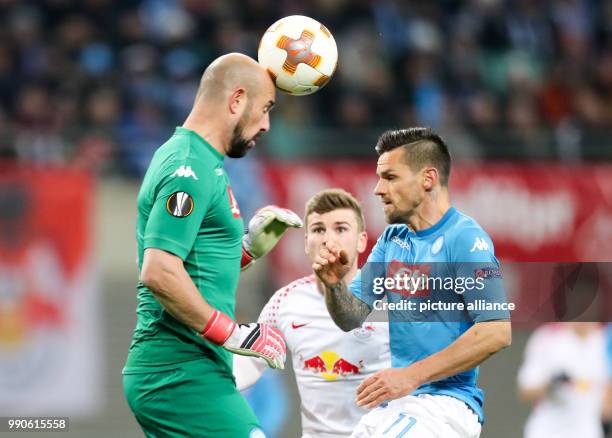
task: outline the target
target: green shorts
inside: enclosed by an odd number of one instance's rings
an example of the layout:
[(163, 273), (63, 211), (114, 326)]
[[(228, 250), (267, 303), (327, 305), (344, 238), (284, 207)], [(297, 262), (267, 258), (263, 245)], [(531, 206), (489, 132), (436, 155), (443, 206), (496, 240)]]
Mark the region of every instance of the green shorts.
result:
[(265, 438), (257, 419), (246, 401), (236, 388), (234, 381), (226, 372), (211, 372), (209, 367), (202, 373), (202, 361), (193, 361), (182, 364), (175, 369), (166, 371), (134, 374), (124, 374), (123, 379), (125, 396), (132, 411), (147, 437), (186, 437)]

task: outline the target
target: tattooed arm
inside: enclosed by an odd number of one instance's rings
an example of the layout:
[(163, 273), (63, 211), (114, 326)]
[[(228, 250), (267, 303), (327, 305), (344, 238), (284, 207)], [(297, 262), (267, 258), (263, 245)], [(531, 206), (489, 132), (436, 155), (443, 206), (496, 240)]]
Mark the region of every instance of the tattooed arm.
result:
[(349, 290), (344, 280), (340, 281), (330, 286), (325, 286), (325, 299), (328, 311), (336, 325), (342, 330), (347, 332), (355, 328), (360, 327), (370, 313), (368, 305), (353, 295)]
[(348, 258), (345, 250), (340, 250), (332, 243), (326, 242), (313, 263), (313, 269), (324, 289), (326, 304), (331, 317), (338, 327), (344, 331), (349, 331), (361, 325), (370, 312), (368, 305), (353, 295), (347, 286), (345, 279), (351, 268), (348, 264)]

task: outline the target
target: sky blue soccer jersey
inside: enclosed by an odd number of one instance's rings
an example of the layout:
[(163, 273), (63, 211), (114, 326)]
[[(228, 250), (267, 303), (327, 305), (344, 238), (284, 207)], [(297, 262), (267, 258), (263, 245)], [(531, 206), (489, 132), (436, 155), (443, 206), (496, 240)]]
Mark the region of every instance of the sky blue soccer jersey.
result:
[[(458, 338), (476, 322), (510, 319), (510, 313), (503, 307), (506, 302), (499, 262), (495, 257), (493, 244), (487, 233), (471, 218), (461, 213), (454, 208), (450, 208), (438, 222), (430, 228), (415, 232), (404, 225), (389, 225), (378, 239), (367, 260), (350, 285), (351, 292), (371, 308), (379, 309), (380, 302), (385, 296), (387, 304), (412, 303), (413, 310), (388, 310), (392, 367), (405, 367), (445, 348)], [(477, 386), (478, 366), (459, 374), (420, 386), (412, 395), (433, 394), (453, 396), (465, 402), (479, 416), (480, 422), (484, 420), (483, 408), (484, 392)], [(382, 284), (381, 278), (405, 278), (403, 283)], [(406, 280), (406, 273), (414, 278), (411, 284)], [(438, 303), (438, 309), (430, 307), (430, 303)], [(446, 308), (440, 310), (441, 303), (445, 303)]]
[(609, 377), (612, 378), (612, 323), (608, 323), (606, 329), (606, 349), (607, 353), (608, 371)]

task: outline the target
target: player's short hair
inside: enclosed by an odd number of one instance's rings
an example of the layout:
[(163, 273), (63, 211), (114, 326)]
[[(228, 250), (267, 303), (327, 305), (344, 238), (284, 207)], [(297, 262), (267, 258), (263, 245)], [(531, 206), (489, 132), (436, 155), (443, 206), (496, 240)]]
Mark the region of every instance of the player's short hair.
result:
[(430, 128), (420, 127), (414, 127), (412, 128), (385, 131), (380, 137), (375, 148), (377, 153), (381, 155), (402, 146), (404, 150), (404, 159), (413, 171), (418, 171), (427, 165), (434, 167), (438, 170), (440, 178), (440, 184), (447, 187), (451, 169), (451, 158), (448, 147), (442, 138)]
[(360, 232), (365, 230), (365, 221), (361, 206), (358, 200), (353, 197), (350, 193), (342, 189), (337, 188), (333, 188), (320, 191), (308, 200), (306, 204), (304, 222), (308, 225), (308, 217), (314, 212), (320, 214), (324, 214), (339, 209), (350, 209), (354, 211), (357, 220), (358, 230)]

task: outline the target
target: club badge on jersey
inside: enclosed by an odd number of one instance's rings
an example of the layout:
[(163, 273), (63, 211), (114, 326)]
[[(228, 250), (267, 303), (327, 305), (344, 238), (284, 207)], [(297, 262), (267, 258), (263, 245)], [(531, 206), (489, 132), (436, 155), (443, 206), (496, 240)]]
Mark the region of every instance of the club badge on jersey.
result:
[(228, 184), (227, 189), (231, 207), (232, 214), (234, 218), (238, 218), (241, 217), (240, 210), (237, 202), (236, 199), (233, 194), (231, 187)]

